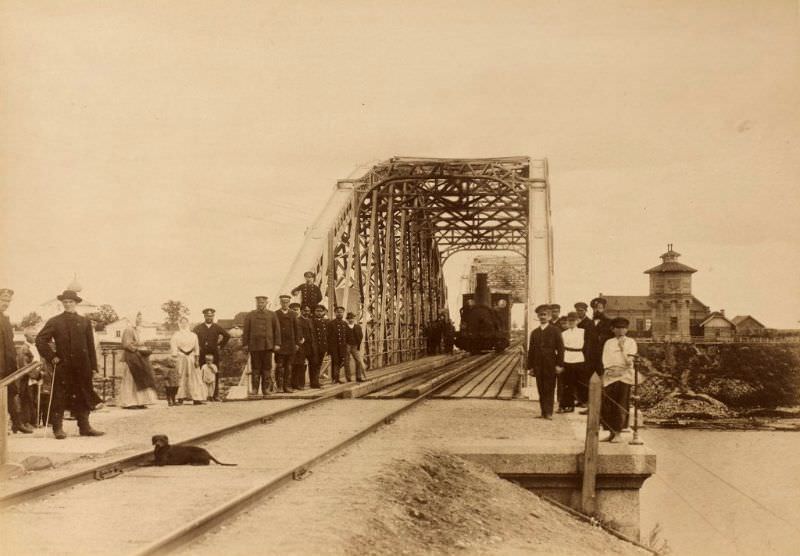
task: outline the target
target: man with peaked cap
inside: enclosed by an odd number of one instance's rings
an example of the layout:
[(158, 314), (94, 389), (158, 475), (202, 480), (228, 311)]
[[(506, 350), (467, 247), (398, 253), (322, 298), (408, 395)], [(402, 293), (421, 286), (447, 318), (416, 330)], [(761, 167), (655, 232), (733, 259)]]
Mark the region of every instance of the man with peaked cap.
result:
[(581, 373), (584, 362), (584, 330), (577, 327), (579, 317), (577, 312), (569, 312), (564, 319), (567, 323), (567, 328), (561, 333), (564, 344), (564, 371), (558, 375), (558, 382), (562, 385), (559, 389), (559, 413), (574, 412), (575, 402), (575, 394), (578, 377)]
[(548, 305), (540, 305), (535, 309), (540, 325), (532, 331), (530, 335), (527, 362), (527, 368), (532, 376), (536, 376), (536, 383), (540, 401), (541, 417), (547, 419), (552, 419), (556, 381), (556, 374), (563, 371), (564, 351), (564, 345), (560, 329), (550, 323), (550, 310)]
[(583, 351), (584, 363), (581, 367), (576, 378), (576, 398), (578, 407), (585, 407), (588, 400), (588, 389), (589, 381), (594, 371), (593, 363), (598, 357), (599, 348), (594, 323), (587, 315), (588, 305), (584, 302), (578, 302), (574, 305), (578, 318), (577, 328), (584, 330), (584, 344)]
[(303, 342), (295, 355), (292, 367), (292, 387), (296, 390), (303, 390), (306, 386), (306, 367), (308, 367), (309, 373), (317, 357), (317, 340), (314, 334), (314, 322), (311, 318), (311, 307), (300, 307), (300, 303), (292, 303), (288, 306), (297, 314), (297, 322), (300, 326), (300, 332), (303, 336)]
[(252, 394), (258, 394), (259, 384), (263, 395), (267, 395), (270, 390), (274, 391), (275, 381), (272, 372), (272, 359), (273, 351), (278, 351), (281, 346), (281, 330), (279, 322), (275, 314), (267, 308), (268, 296), (256, 296), (256, 309), (248, 313), (244, 319), (242, 339), (242, 347), (250, 353)]
[(603, 372), (602, 351), (606, 341), (614, 336), (611, 324), (611, 319), (605, 315), (605, 310), (607, 303), (607, 299), (600, 297), (593, 299), (590, 303), (593, 313), (592, 317), (595, 328), (597, 351), (596, 358), (594, 364), (594, 371), (602, 376)]
[[(17, 354), (13, 338), (13, 329), (9, 319), (5, 313), (13, 298), (13, 290), (6, 288), (0, 288), (0, 295), (0, 348), (0, 377), (5, 377), (13, 373), (18, 369), (17, 360)], [(23, 377), (8, 385), (7, 390), (8, 410), (12, 425), (12, 431), (29, 434), (34, 432), (33, 428), (27, 421), (28, 417), (23, 402), (27, 397), (27, 391), (28, 377)], [(0, 434), (5, 435), (7, 431), (3, 430)]]
[(304, 273), (305, 282), (293, 289), (290, 293), (294, 296), (300, 294), (300, 304), (301, 308), (304, 307), (314, 308), (321, 303), (323, 297), (320, 288), (314, 283), (315, 273), (308, 271)]
[(275, 351), (277, 388), (285, 393), (292, 393), (292, 373), (294, 357), (304, 340), (296, 314), (288, 308), (291, 301), (291, 295), (279, 295), (280, 307), (275, 313), (280, 325), (281, 333), (281, 347)]
[(334, 311), (335, 318), (328, 323), (328, 351), (331, 357), (331, 377), (332, 383), (344, 383), (340, 376), (340, 372), (346, 361), (348, 355), (347, 340), (348, 326), (344, 318), (345, 312), (345, 308), (341, 306), (337, 306)]
[(635, 340), (626, 336), (629, 323), (627, 319), (619, 317), (612, 320), (611, 324), (614, 336), (606, 341), (603, 348), (602, 359), (604, 367), (603, 382), (603, 394), (601, 410), (601, 420), (611, 434), (602, 441), (619, 442), (619, 437), (626, 424), (628, 412), (631, 386), (634, 382), (634, 359), (639, 351)]
[[(77, 306), (82, 300), (75, 291), (66, 290), (56, 298), (63, 304), (64, 312), (48, 320), (36, 338), (36, 346), (42, 358), (52, 363), (55, 377), (51, 397), (51, 422), (55, 438), (60, 439), (67, 438), (63, 428), (63, 413), (68, 409), (77, 420), (80, 436), (99, 436), (105, 434), (91, 427), (89, 420), (89, 414), (97, 400), (92, 383), (93, 376), (97, 371), (97, 360), (92, 326), (89, 320), (77, 313)], [(51, 340), (55, 342), (55, 353), (50, 345)]]
[(560, 316), (561, 308), (560, 304), (549, 304), (548, 307), (550, 311), (550, 323), (557, 327), (563, 331), (566, 327), (566, 321)]
[(207, 308), (202, 310), (204, 317), (204, 322), (196, 326), (193, 331), (198, 337), (200, 349), (199, 358), (200, 362), (205, 362), (207, 355), (213, 355), (213, 360), (219, 370), (215, 375), (215, 380), (214, 393), (212, 399), (215, 401), (220, 401), (219, 382), (222, 366), (221, 362), (220, 351), (227, 344), (230, 339), (230, 334), (218, 324), (214, 322), (215, 314), (215, 309), (211, 308)]
[(325, 306), (321, 305), (317, 305), (314, 309), (314, 317), (312, 321), (314, 341), (316, 345), (315, 357), (312, 364), (309, 365), (309, 375), (310, 387), (316, 389), (321, 388), (320, 379), (320, 371), (323, 360), (328, 350), (328, 319), (326, 318), (327, 310)]

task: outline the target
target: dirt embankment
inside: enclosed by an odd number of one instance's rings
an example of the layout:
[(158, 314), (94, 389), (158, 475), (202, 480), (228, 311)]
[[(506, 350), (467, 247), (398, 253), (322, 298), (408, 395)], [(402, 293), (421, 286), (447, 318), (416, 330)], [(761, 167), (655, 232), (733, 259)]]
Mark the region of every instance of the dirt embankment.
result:
[(353, 536), (345, 547), (345, 552), (352, 555), (373, 554), (381, 555), (410, 554), (648, 554), (639, 548), (613, 537), (601, 529), (579, 521), (563, 511), (525, 490), (499, 478), (484, 468), (448, 454), (426, 452), (406, 459), (395, 460), (374, 478), (376, 497), (364, 516), (367, 521), (367, 532)]

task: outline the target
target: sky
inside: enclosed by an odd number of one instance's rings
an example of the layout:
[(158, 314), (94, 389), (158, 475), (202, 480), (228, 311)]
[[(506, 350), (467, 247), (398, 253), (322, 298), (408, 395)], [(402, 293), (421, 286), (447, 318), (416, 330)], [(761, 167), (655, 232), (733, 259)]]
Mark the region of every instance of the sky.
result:
[[(524, 155), (549, 160), (554, 234), (556, 300), (565, 306), (603, 294), (647, 294), (646, 269), (656, 265), (669, 242), (694, 269), (694, 294), (705, 304), (730, 314), (751, 314), (770, 327), (800, 328), (800, 63), (796, 1), (537, 2), (533, 1), (386, 2), (84, 1), (0, 1), (0, 264), (0, 285), (17, 291), (9, 313), (14, 320), (62, 291), (77, 273), (86, 300), (113, 305), (122, 316), (142, 310), (147, 320), (163, 320), (159, 305), (168, 299), (182, 300), (199, 320), (202, 307), (215, 306), (221, 319), (252, 308), (254, 294), (275, 291), (303, 241), (303, 234), (339, 180), (390, 156), (471, 157)], [(450, 288), (458, 288), (466, 254), (447, 263)]]

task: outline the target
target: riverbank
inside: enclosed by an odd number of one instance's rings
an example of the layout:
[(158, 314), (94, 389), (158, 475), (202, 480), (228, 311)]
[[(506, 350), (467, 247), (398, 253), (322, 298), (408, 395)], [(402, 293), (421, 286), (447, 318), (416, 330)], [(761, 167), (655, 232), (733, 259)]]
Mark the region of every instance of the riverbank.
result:
[(658, 411), (642, 410), (642, 421), (645, 426), (652, 428), (674, 428), (709, 430), (733, 430), (778, 431), (795, 432), (800, 431), (800, 407), (774, 408), (760, 408), (737, 411), (726, 408), (722, 411), (715, 407), (711, 411), (705, 410), (709, 407), (696, 404), (690, 407), (683, 405), (671, 412), (665, 411), (661, 406)]

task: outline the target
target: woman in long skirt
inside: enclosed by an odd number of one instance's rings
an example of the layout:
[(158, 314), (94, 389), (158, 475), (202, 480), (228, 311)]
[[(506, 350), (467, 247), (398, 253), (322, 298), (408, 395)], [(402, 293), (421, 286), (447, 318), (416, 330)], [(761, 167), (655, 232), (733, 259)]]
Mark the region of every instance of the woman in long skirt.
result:
[(142, 317), (140, 312), (135, 319), (135, 325), (124, 330), (122, 337), (122, 346), (123, 350), (122, 361), (126, 363), (120, 388), (119, 399), (120, 406), (127, 409), (145, 409), (147, 405), (153, 404), (159, 399), (155, 387), (155, 380), (149, 359), (150, 351), (143, 342), (141, 329)]
[(207, 389), (203, 381), (202, 372), (199, 366), (199, 341), (197, 335), (189, 330), (189, 320), (183, 316), (179, 321), (179, 330), (171, 337), (171, 352), (176, 361), (176, 366), (178, 373), (178, 388), (177, 397), (179, 405), (185, 399), (191, 399), (195, 405), (203, 404), (207, 394)]

